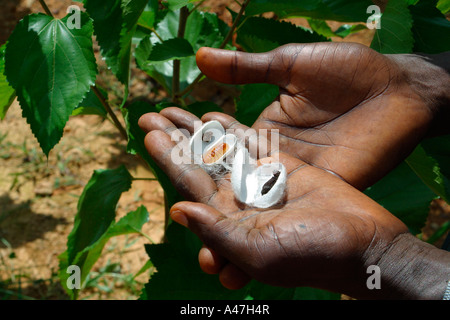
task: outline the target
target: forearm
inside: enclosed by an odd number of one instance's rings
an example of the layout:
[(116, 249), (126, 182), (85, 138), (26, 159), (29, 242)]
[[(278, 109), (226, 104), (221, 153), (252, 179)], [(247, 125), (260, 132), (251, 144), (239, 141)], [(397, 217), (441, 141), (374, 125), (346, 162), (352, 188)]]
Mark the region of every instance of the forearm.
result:
[(439, 249), (418, 239), (410, 234), (400, 234), (392, 244), (386, 247), (379, 260), (375, 262), (371, 261), (370, 263), (375, 263), (380, 268), (381, 286), (379, 290), (373, 289), (374, 297), (385, 299), (423, 299), (440, 300), (443, 298), (450, 276), (450, 252)]

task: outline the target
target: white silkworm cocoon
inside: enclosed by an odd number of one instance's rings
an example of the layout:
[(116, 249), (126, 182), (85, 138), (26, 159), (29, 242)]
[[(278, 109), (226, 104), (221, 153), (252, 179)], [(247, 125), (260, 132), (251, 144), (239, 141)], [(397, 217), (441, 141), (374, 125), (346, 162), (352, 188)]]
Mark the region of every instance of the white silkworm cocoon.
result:
[(203, 125), (200, 129), (195, 132), (190, 141), (190, 147), (194, 158), (194, 162), (201, 165), (208, 173), (212, 174), (217, 173), (225, 169), (229, 170), (230, 166), (227, 161), (227, 157), (232, 156), (234, 152), (237, 142), (237, 137), (232, 134), (227, 134), (221, 124), (217, 121), (209, 121)]
[(257, 167), (256, 160), (251, 158), (247, 149), (240, 143), (235, 135), (231, 134), (227, 134), (221, 124), (217, 121), (211, 121), (206, 123), (198, 130), (193, 135), (190, 142), (190, 146), (195, 162), (199, 164), (212, 176), (220, 176), (220, 173), (231, 171), (231, 181), (234, 193), (237, 199), (242, 203), (259, 208), (268, 208), (275, 205), (280, 202), (284, 194), (286, 183), (287, 175), (285, 167), (280, 163), (268, 163)]
[(246, 148), (239, 148), (234, 158), (231, 176), (231, 181), (235, 195), (239, 201), (251, 206), (259, 208), (268, 208), (273, 206), (280, 202), (284, 194), (286, 185), (287, 175), (285, 167), (280, 163), (269, 163), (259, 166), (253, 165), (248, 152)]

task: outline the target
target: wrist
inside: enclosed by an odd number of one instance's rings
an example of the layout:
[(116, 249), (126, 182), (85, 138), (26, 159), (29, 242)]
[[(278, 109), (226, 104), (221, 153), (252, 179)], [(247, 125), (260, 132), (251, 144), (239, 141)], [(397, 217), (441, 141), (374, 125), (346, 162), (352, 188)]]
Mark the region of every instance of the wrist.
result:
[(366, 262), (366, 268), (370, 264), (375, 265), (379, 268), (381, 283), (380, 289), (372, 289), (373, 298), (392, 299), (418, 299), (441, 300), (445, 293), (450, 276), (450, 252), (439, 249), (430, 244), (424, 242), (409, 234), (399, 234), (392, 242), (385, 246), (378, 246), (372, 250), (370, 257)]
[(423, 102), (425, 107), (430, 111), (433, 120), (429, 126), (428, 136), (435, 136), (450, 133), (448, 122), (450, 119), (450, 52), (432, 55), (424, 54), (407, 54), (387, 55), (390, 59), (394, 61), (399, 68), (402, 81), (412, 92), (412, 96), (417, 95)]

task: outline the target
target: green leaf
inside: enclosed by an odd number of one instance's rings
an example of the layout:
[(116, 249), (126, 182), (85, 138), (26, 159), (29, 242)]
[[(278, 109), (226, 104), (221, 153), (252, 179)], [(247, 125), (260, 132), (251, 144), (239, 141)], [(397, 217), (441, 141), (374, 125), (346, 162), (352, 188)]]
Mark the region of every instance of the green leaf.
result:
[(148, 222), (149, 214), (147, 210), (144, 206), (140, 206), (139, 208), (134, 211), (129, 212), (127, 215), (122, 218), (116, 223), (111, 226), (107, 231), (103, 237), (104, 238), (109, 238), (121, 235), (129, 234), (134, 233), (140, 233), (143, 225)]
[(114, 169), (103, 169), (95, 170), (93, 175), (84, 189), (78, 203), (78, 211), (75, 218), (74, 227), (68, 238), (68, 254), (69, 262), (73, 262), (77, 254), (97, 241), (110, 226), (114, 220), (116, 206), (122, 193), (128, 190), (131, 186), (132, 180), (131, 176), (124, 166)]
[(372, 198), (405, 223), (413, 234), (418, 234), (423, 227), (427, 218), (431, 201), (437, 197), (420, 179), (410, 168), (404, 161), (399, 166), (374, 185), (366, 190), (365, 194)]
[(75, 107), (82, 101), (95, 81), (97, 71), (92, 41), (92, 23), (85, 13), (81, 13), (81, 29), (69, 29), (66, 24), (68, 17), (60, 20), (41, 14), (35, 14), (27, 16), (18, 24), (10, 37), (7, 45), (5, 57), (6, 61), (5, 72), (10, 85), (15, 89), (23, 112), (44, 153), (48, 155), (50, 151), (61, 139), (65, 125)]
[[(95, 93), (91, 89), (86, 97), (72, 113), (72, 116), (83, 115), (98, 115), (104, 118), (108, 117), (107, 116), (107, 112), (99, 99)], [(100, 88), (98, 88), (101, 93), (106, 100), (108, 96), (106, 91)]]
[(374, 2), (370, 0), (322, 0), (321, 2), (331, 11), (334, 18), (330, 17), (322, 16), (322, 20), (323, 19), (346, 22), (366, 22), (369, 15), (367, 12), (368, 7), (374, 4)]
[(130, 65), (132, 38), (137, 26), (138, 21), (147, 4), (148, 0), (84, 0), (84, 6), (89, 15), (94, 21), (94, 28), (96, 37), (101, 49), (101, 53), (109, 67), (121, 83), (128, 87), (130, 74)]
[(151, 35), (158, 24), (163, 20), (165, 16), (169, 11), (168, 9), (161, 7), (160, 9), (159, 0), (148, 0), (148, 3), (138, 20), (137, 27), (132, 39), (133, 46), (138, 45), (141, 40), (145, 37)]
[(294, 294), (293, 299), (296, 300), (340, 300), (341, 298), (341, 294), (320, 289), (305, 287), (298, 287), (300, 288), (296, 288)]
[(407, 3), (403, 0), (390, 0), (386, 6), (385, 10), (382, 15), (380, 22), (381, 23), (380, 28), (376, 30), (374, 37), (371, 44), (371, 48), (383, 54), (393, 54), (408, 53), (412, 52), (414, 41), (411, 29), (412, 25), (412, 18), (407, 6)]
[(198, 252), (202, 245), (197, 236), (187, 229), (177, 224), (171, 223), (167, 231), (167, 243), (152, 245), (146, 245), (146, 250), (157, 272), (152, 275), (149, 281), (145, 286), (141, 295), (141, 300), (175, 300), (186, 299), (193, 300), (202, 299), (206, 300), (215, 299), (244, 299), (247, 295), (247, 289), (233, 290), (226, 289), (221, 285), (217, 276), (204, 273), (200, 268), (198, 262)]
[(14, 100), (16, 96), (15, 91), (9, 84), (4, 74), (4, 66), (5, 62), (4, 57), (6, 45), (2, 45), (0, 48), (0, 119), (3, 120), (10, 106)]
[[(222, 21), (218, 19), (217, 15), (205, 12), (193, 11), (189, 16), (186, 23), (185, 38), (190, 44), (195, 52), (202, 46), (217, 47), (221, 44), (229, 29)], [(138, 66), (159, 83), (171, 94), (173, 70), (173, 64), (171, 61), (155, 62), (150, 61), (149, 58), (155, 46), (162, 41), (154, 34), (145, 38), (139, 44), (136, 50), (135, 55)], [(178, 28), (179, 12), (169, 11), (156, 27), (156, 31), (161, 38), (165, 41), (172, 39), (177, 38)], [(182, 90), (195, 80), (200, 73), (194, 56), (190, 56), (182, 59), (180, 65), (180, 89)]]
[(249, 286), (248, 294), (255, 300), (292, 300), (295, 292), (295, 288), (291, 288), (275, 287), (264, 284), (255, 280), (252, 280)]
[(268, 0), (251, 0), (246, 9), (246, 13), (248, 16), (257, 15), (267, 12), (273, 12), (277, 14), (280, 18), (284, 18), (290, 15), (296, 15), (300, 16), (305, 12), (312, 12), (315, 10), (323, 9), (321, 10), (329, 12), (326, 8), (326, 6), (322, 5), (320, 0), (306, 0), (301, 2), (294, 0), (282, 0), (278, 1)]
[[(75, 217), (74, 226), (68, 237), (66, 252), (61, 255), (60, 260), (60, 272), (62, 279), (68, 265), (78, 265), (82, 271), (83, 280), (95, 261), (94, 257), (100, 254), (102, 248), (96, 246), (109, 230), (110, 234), (115, 234), (119, 231), (130, 230), (126, 222), (135, 221), (131, 226), (136, 226), (136, 220), (128, 218), (122, 223), (115, 225), (115, 214), (117, 204), (122, 193), (130, 189), (132, 181), (132, 177), (124, 166), (114, 169), (108, 169), (96, 170), (85, 187), (82, 194), (79, 199), (77, 213)], [(75, 298), (77, 293), (73, 292)], [(96, 249), (91, 252), (90, 249)]]
[(238, 31), (236, 41), (240, 45), (248, 52), (262, 52), (269, 51), (285, 44), (292, 43), (307, 43), (328, 41), (327, 38), (312, 31), (312, 30), (297, 26), (289, 22), (281, 21), (259, 17), (248, 18)]
[(174, 11), (180, 9), (180, 8), (192, 3), (200, 1), (198, 0), (167, 0), (168, 6), (169, 4), (169, 9)]
[(244, 85), (238, 101), (236, 104), (236, 119), (242, 123), (248, 126), (252, 126), (253, 124), (265, 108), (274, 101), (279, 94), (279, 90), (278, 86), (273, 85), (269, 84), (248, 84)]
[[(71, 263), (80, 267), (81, 274), (80, 279), (81, 284), (84, 283), (90, 271), (97, 261), (101, 254), (106, 243), (113, 237), (135, 233), (141, 233), (142, 226), (147, 222), (148, 222), (149, 214), (145, 207), (141, 206), (137, 210), (130, 212), (116, 223), (114, 221), (97, 241), (77, 254), (77, 257), (82, 257), (82, 259), (77, 258)], [(62, 276), (63, 284), (67, 282), (67, 276)], [(65, 265), (61, 264), (62, 271), (66, 270)], [(64, 289), (69, 292), (72, 291), (67, 288)], [(65, 260), (64, 263), (68, 263)], [(63, 272), (60, 273), (63, 275)]]
[(365, 22), (369, 16), (366, 13), (367, 7), (374, 4), (369, 0), (304, 0), (300, 1), (296, 0), (281, 0), (277, 1), (269, 0), (251, 0), (246, 10), (246, 16), (257, 15), (267, 12), (275, 12), (279, 18), (300, 17), (309, 17), (318, 19), (339, 21), (344, 22)]
[(153, 262), (152, 264), (151, 260), (147, 260), (146, 262), (141, 268), (133, 277), (134, 280), (136, 278), (148, 270), (152, 267), (153, 267)]
[(332, 31), (331, 29), (325, 20), (313, 19), (308, 19), (308, 22), (312, 30), (321, 35), (328, 38), (337, 36), (343, 38), (349, 35), (357, 32), (361, 30), (367, 29), (365, 25), (361, 24), (351, 25), (346, 24), (339, 27), (336, 31)]
[[(172, 66), (167, 63), (153, 63), (148, 59), (152, 50), (153, 46), (150, 37), (146, 36), (141, 40), (136, 48), (135, 53), (135, 57), (137, 66), (160, 84), (169, 92), (171, 85), (171, 79), (166, 79), (169, 77), (165, 74), (170, 75), (172, 70)], [(159, 70), (160, 65), (166, 67), (162, 70)]]
[(138, 25), (144, 27), (148, 29), (152, 29), (155, 26), (158, 9), (159, 4), (158, 0), (148, 0), (148, 2), (138, 20)]
[(315, 32), (323, 36), (328, 38), (336, 36), (336, 35), (331, 29), (325, 20), (319, 19), (314, 19), (310, 18), (309, 20), (308, 18), (308, 23), (311, 29)]
[(413, 20), (412, 31), (415, 41), (413, 50), (416, 52), (428, 53), (432, 54), (450, 51), (450, 22), (446, 18), (436, 7), (437, 0), (421, 0), (415, 5), (409, 7)]
[(190, 43), (186, 39), (182, 38), (174, 38), (155, 44), (152, 50), (148, 59), (151, 62), (156, 61), (160, 62), (189, 57), (194, 55), (193, 49)]
[(437, 8), (441, 11), (442, 14), (446, 14), (450, 12), (450, 1), (446, 0), (439, 0), (437, 4)]
[(331, 292), (324, 290), (314, 288), (306, 287), (290, 288), (276, 287), (264, 284), (257, 281), (253, 280), (249, 286), (248, 295), (255, 300), (340, 300), (340, 294)]
[(406, 161), (411, 168), (434, 193), (442, 198), (448, 203), (450, 203), (450, 136), (448, 135), (425, 140), (420, 144), (406, 160)]
[(335, 35), (340, 37), (343, 38), (344, 38), (349, 35), (365, 29), (367, 29), (367, 27), (365, 25), (361, 24), (357, 24), (355, 25), (343, 25), (339, 27), (335, 32), (334, 30)]

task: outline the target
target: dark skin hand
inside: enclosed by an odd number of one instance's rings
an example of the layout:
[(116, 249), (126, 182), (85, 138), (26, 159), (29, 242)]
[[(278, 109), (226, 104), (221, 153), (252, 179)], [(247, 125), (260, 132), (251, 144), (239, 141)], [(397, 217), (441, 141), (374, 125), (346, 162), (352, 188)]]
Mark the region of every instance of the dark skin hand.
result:
[[(149, 153), (169, 176), (186, 198), (199, 203), (183, 202), (176, 204), (171, 210), (172, 219), (188, 227), (199, 236), (206, 246), (199, 254), (200, 265), (207, 273), (220, 273), (221, 283), (230, 288), (239, 288), (247, 283), (251, 277), (270, 284), (284, 286), (312, 285), (337, 291), (345, 284), (354, 286), (351, 293), (364, 291), (366, 273), (363, 265), (375, 258), (372, 252), (382, 242), (385, 247), (399, 234), (408, 232), (405, 225), (369, 198), (330, 173), (306, 164), (300, 160), (283, 153), (278, 155), (288, 172), (287, 190), (285, 199), (279, 207), (266, 210), (250, 208), (235, 201), (228, 174), (217, 185), (205, 171), (193, 164), (180, 165), (173, 162), (170, 155), (177, 145), (166, 132), (176, 133), (177, 128), (161, 114), (147, 114), (143, 120), (150, 130), (145, 140)], [(333, 264), (333, 272), (326, 271)], [(184, 114), (193, 120), (195, 116)], [(260, 161), (271, 161), (270, 157)], [(232, 265), (225, 261), (236, 261)]]
[[(265, 109), (251, 128), (258, 129), (278, 129), (280, 133), (280, 150), (311, 164), (334, 173), (358, 189), (363, 190), (377, 181), (401, 162), (427, 134), (438, 110), (436, 99), (442, 99), (437, 91), (434, 98), (430, 98), (429, 89), (425, 94), (422, 83), (415, 83), (416, 79), (438, 77), (426, 69), (420, 71), (420, 58), (382, 55), (362, 45), (349, 43), (319, 43), (306, 45), (286, 45), (267, 53), (252, 54), (207, 48), (201, 48), (197, 54), (197, 63), (202, 72), (210, 78), (223, 83), (241, 84), (250, 83), (270, 83), (280, 86), (280, 97)], [(227, 128), (241, 127), (229, 116), (213, 113), (202, 117), (203, 121), (218, 120)], [(419, 77), (409, 74), (404, 69), (418, 68)]]
[[(179, 154), (187, 140), (176, 143), (183, 134), (177, 129), (182, 128), (192, 132), (192, 123), (200, 120), (193, 115), (178, 109), (185, 119), (190, 119), (185, 126), (176, 126), (164, 115), (173, 111), (168, 109), (159, 113), (147, 114), (140, 119), (140, 126), (148, 131), (145, 141), (149, 153), (166, 173), (185, 198), (195, 202), (179, 202), (171, 208), (171, 216), (173, 220), (185, 226), (198, 235), (205, 245), (199, 253), (200, 267), (207, 273), (218, 274), (223, 286), (232, 289), (241, 288), (253, 278), (268, 284), (288, 287), (309, 286), (347, 294), (357, 298), (434, 298), (442, 296), (444, 289), (445, 265), (450, 265), (450, 253), (442, 259), (442, 251), (413, 237), (403, 223), (375, 202), (336, 176), (284, 153), (276, 153), (260, 162), (274, 161), (277, 155), (288, 171), (287, 189), (284, 199), (279, 206), (269, 209), (249, 208), (235, 200), (228, 174), (217, 183), (200, 167), (188, 162), (181, 164), (173, 161), (172, 154)], [(392, 264), (391, 257), (399, 256), (406, 265), (417, 264), (428, 269), (436, 278), (431, 282), (428, 278), (423, 289), (418, 284), (421, 274), (410, 277), (406, 267), (401, 264)], [(378, 265), (382, 271), (382, 290), (369, 290), (366, 285), (367, 269), (371, 265)], [(423, 257), (423, 260), (412, 262), (409, 258)]]
[[(178, 128), (193, 131), (192, 122), (200, 120), (191, 114), (176, 108), (167, 108), (159, 114), (147, 114), (141, 118), (140, 125), (148, 134), (145, 141), (149, 153), (169, 176), (174, 184), (186, 198), (195, 202), (180, 202), (171, 209), (172, 218), (195, 232), (206, 245), (199, 253), (199, 264), (206, 273), (219, 273), (222, 284), (229, 288), (240, 288), (252, 278), (271, 284), (285, 286), (312, 286), (348, 294), (358, 298), (435, 298), (442, 294), (445, 287), (440, 266), (450, 263), (448, 254), (442, 259), (442, 252), (426, 246), (407, 233), (407, 227), (387, 211), (344, 181), (361, 189), (379, 179), (405, 157), (427, 132), (436, 111), (432, 102), (439, 98), (425, 99), (408, 87), (400, 63), (358, 45), (317, 44), (304, 46), (286, 46), (268, 54), (250, 55), (205, 49), (198, 51), (197, 60), (202, 71), (211, 78), (227, 83), (265, 82), (278, 84), (282, 91), (281, 97), (266, 109), (255, 124), (254, 128), (280, 129), (281, 136), (279, 158), (289, 171), (286, 195), (283, 203), (276, 208), (265, 210), (248, 208), (236, 202), (227, 176), (217, 184), (199, 166), (188, 164), (182, 165), (174, 164), (170, 156), (172, 149), (177, 147), (168, 134), (180, 135)], [(424, 252), (433, 264), (435, 279), (424, 281), (424, 288), (418, 285), (419, 275), (412, 283), (399, 277), (405, 268), (393, 268), (389, 258), (408, 253), (422, 266), (427, 264), (414, 258)], [(366, 268), (372, 264), (378, 264), (383, 271), (383, 291), (369, 291), (366, 285)], [(245, 128), (229, 116), (215, 113), (203, 116), (202, 121), (219, 120), (227, 128)], [(360, 74), (373, 74), (369, 78)]]

